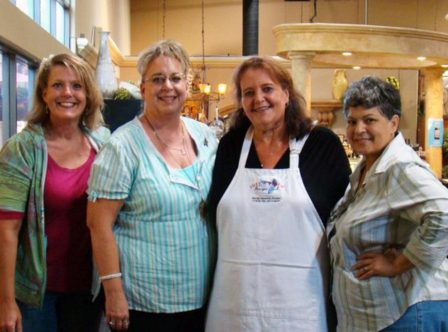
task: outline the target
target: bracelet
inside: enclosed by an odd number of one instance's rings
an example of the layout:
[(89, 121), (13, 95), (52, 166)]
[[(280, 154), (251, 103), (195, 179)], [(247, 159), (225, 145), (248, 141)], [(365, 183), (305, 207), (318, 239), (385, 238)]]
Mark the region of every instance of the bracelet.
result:
[(122, 273), (120, 272), (118, 273), (117, 273), (101, 276), (99, 277), (100, 281), (103, 281), (116, 278), (120, 278), (122, 275)]

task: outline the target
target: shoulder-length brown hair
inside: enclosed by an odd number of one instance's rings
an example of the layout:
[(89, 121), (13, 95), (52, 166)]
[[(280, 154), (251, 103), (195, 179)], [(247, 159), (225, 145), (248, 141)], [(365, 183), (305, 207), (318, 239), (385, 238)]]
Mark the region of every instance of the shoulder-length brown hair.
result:
[(49, 76), (52, 68), (56, 66), (63, 66), (74, 71), (79, 78), (86, 93), (86, 106), (80, 121), (80, 126), (83, 125), (91, 130), (97, 128), (103, 124), (103, 118), (101, 112), (103, 105), (103, 97), (97, 86), (93, 71), (85, 61), (76, 56), (68, 54), (58, 54), (45, 59), (41, 63), (36, 78), (36, 85), (33, 98), (33, 105), (28, 117), (28, 123), (33, 124), (42, 124), (48, 121), (49, 116), (46, 103), (43, 98), (43, 90), (47, 88)]
[(245, 72), (250, 69), (261, 69), (267, 72), (273, 81), (279, 83), (281, 87), (289, 93), (289, 99), (285, 111), (285, 120), (286, 130), (289, 137), (301, 138), (311, 130), (312, 126), (312, 121), (306, 114), (306, 103), (304, 98), (299, 92), (295, 90), (292, 78), (288, 71), (282, 65), (275, 61), (264, 57), (251, 57), (243, 62), (237, 69), (234, 75), (233, 79), (236, 95), (236, 100), (238, 107), (237, 111), (233, 114), (232, 128), (249, 127), (250, 121), (245, 115), (241, 105), (242, 93), (240, 82)]

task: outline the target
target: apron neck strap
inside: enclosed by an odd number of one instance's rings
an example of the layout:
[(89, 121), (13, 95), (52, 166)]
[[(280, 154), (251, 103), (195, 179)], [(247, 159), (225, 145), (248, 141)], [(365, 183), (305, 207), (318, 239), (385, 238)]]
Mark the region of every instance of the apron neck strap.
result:
[(290, 154), (290, 168), (291, 168), (295, 169), (299, 167), (299, 156), (302, 150), (305, 143), (309, 136), (309, 133), (303, 137), (299, 140), (295, 139), (291, 139), (289, 144)]
[[(289, 143), (290, 155), (290, 168), (298, 168), (299, 162), (299, 156), (306, 141), (309, 135), (307, 134), (299, 140), (291, 139)], [(253, 137), (253, 128), (252, 126), (248, 128), (245, 136), (239, 160), (238, 168), (245, 168), (246, 163)]]
[(242, 148), (239, 160), (239, 168), (245, 168), (246, 163), (252, 141), (253, 135), (253, 128), (254, 127), (250, 126), (247, 131), (244, 139)]

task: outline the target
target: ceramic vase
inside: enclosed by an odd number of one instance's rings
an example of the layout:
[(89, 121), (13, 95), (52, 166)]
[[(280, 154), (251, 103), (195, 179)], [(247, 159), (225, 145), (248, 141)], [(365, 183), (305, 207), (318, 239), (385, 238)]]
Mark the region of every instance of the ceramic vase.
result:
[(109, 37), (109, 32), (105, 31), (102, 31), (100, 37), (100, 42), (98, 54), (98, 59), (95, 73), (98, 86), (103, 95), (104, 98), (111, 98), (113, 93), (118, 87), (117, 80), (115, 76), (115, 71), (114, 66), (112, 62), (110, 54), (108, 41)]

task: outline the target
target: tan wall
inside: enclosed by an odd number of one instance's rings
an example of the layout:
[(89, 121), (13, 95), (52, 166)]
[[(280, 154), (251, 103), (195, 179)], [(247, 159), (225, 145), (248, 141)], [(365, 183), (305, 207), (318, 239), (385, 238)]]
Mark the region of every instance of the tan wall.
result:
[(77, 0), (75, 10), (75, 22), (76, 30), (75, 34), (78, 38), (82, 32), (93, 44), (92, 35), (92, 31), (94, 27), (99, 27), (105, 31), (109, 31), (111, 37), (117, 45), (123, 55), (130, 55), (130, 49), (131, 40), (130, 35), (130, 0), (97, 0), (93, 1), (89, 0)]
[[(432, 30), (448, 33), (448, 22), (443, 18), (448, 11), (448, 0), (370, 0), (368, 4), (367, 17), (368, 24), (405, 27)], [(207, 55), (242, 55), (242, 0), (206, 0), (205, 5), (205, 43)], [(275, 41), (271, 29), (276, 25), (284, 23), (308, 23), (313, 13), (313, 1), (305, 2), (287, 2), (283, 0), (259, 0), (259, 53), (263, 55), (275, 55)], [(192, 55), (202, 54), (201, 37), (201, 0), (169, 0), (167, 4), (167, 8), (165, 20), (165, 38), (170, 38), (178, 40), (185, 46)], [(162, 28), (163, 16), (162, 12), (163, 0), (144, 1), (140, 0), (131, 0), (131, 53), (135, 55), (148, 45), (162, 38)], [(317, 15), (313, 22), (332, 23), (342, 23), (365, 24), (365, 0), (318, 0), (317, 5)]]

